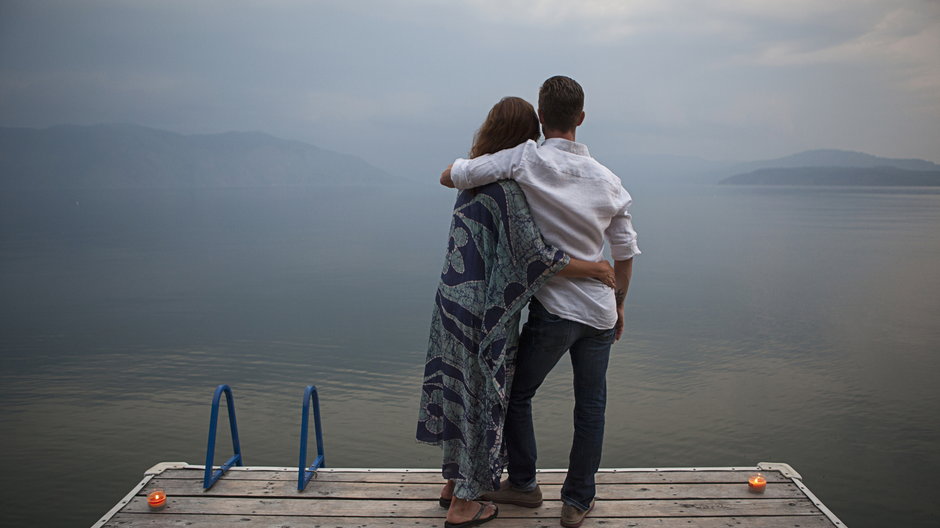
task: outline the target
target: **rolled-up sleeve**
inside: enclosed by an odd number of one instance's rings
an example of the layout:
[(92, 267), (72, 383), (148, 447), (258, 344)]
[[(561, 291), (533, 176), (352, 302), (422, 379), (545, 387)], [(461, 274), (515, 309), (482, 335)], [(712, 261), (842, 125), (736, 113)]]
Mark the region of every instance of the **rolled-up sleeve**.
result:
[(467, 189), (482, 186), (499, 180), (512, 178), (514, 170), (520, 166), (526, 148), (536, 148), (535, 142), (530, 140), (513, 148), (507, 149), (491, 154), (484, 155), (471, 159), (456, 159), (451, 168), (451, 179), (457, 189)]
[(619, 212), (613, 217), (609, 226), (605, 231), (605, 235), (611, 248), (611, 257), (616, 261), (622, 261), (631, 259), (637, 255), (641, 254), (637, 244), (637, 234), (633, 226), (632, 217), (629, 212), (629, 208), (632, 203), (632, 199), (627, 191), (622, 189), (621, 200), (623, 204)]
[(454, 162), (451, 168), (451, 179), (454, 185), (458, 189), (465, 189), (473, 187), (467, 184), (469, 179), (468, 176), (468, 169), (467, 165), (473, 160), (468, 159), (458, 158)]

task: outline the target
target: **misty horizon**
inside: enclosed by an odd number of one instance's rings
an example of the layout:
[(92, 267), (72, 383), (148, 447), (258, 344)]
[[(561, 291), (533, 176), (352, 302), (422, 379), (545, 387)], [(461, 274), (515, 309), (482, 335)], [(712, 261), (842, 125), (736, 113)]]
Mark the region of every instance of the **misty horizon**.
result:
[[(285, 139), (260, 131), (232, 131), (210, 134), (185, 134), (128, 123), (83, 125), (66, 124), (43, 128), (0, 127), (0, 189), (140, 188), (338, 185), (387, 185), (395, 182), (436, 185), (436, 171), (419, 176), (396, 174), (366, 161), (359, 153), (338, 153), (302, 141)], [(630, 186), (759, 181), (764, 184), (799, 182), (806, 184), (932, 186), (940, 184), (940, 165), (921, 159), (892, 159), (861, 152), (830, 149), (813, 149), (770, 160), (716, 161), (687, 156), (644, 155), (599, 158)], [(732, 178), (764, 170), (763, 178)], [(766, 169), (775, 169), (780, 178), (767, 180)], [(841, 177), (831, 170), (814, 170), (829, 168), (842, 168)]]
[[(33, 126), (11, 127), (0, 125), (0, 128), (19, 128), (35, 130), (43, 130), (61, 128), (131, 127), (148, 129), (186, 136), (198, 136), (251, 135), (261, 135), (288, 142), (294, 142), (323, 149), (325, 147), (309, 142), (301, 138), (280, 136), (269, 131), (257, 129), (235, 129), (195, 132), (188, 132), (128, 121), (118, 122), (99, 122), (84, 124), (64, 122), (45, 126)], [(720, 159), (668, 152), (659, 152), (637, 153), (629, 158), (656, 157), (697, 160), (702, 162), (733, 164), (777, 160), (800, 154), (819, 152), (841, 152), (857, 154), (863, 154), (883, 158), (903, 160), (920, 160), (939, 165), (938, 161), (924, 156), (917, 156), (906, 158), (895, 158), (876, 152), (829, 147), (824, 145), (820, 145), (803, 150), (790, 152), (770, 158), (751, 158), (741, 157)], [(346, 154), (366, 158), (361, 152), (351, 151), (339, 151), (328, 149), (339, 154)], [(545, 140), (541, 137), (539, 141)]]
[(3, 3), (0, 31), (0, 126), (44, 127), (62, 123), (135, 123), (186, 134), (238, 130), (258, 130), (340, 152), (356, 153), (371, 164), (401, 175), (432, 174), (468, 150), (473, 134), (492, 105), (502, 97), (513, 94), (536, 104), (539, 83), (555, 73), (572, 76), (585, 87), (587, 117), (577, 136), (598, 159), (615, 166), (619, 158), (663, 154), (721, 161), (771, 159), (820, 147), (865, 152), (892, 158), (940, 159), (940, 62), (940, 4), (933, 2), (815, 3), (630, 2), (538, 3), (483, 1), (442, 6), (422, 0), (381, 2), (238, 2), (193, 4), (181, 1), (126, 3), (114, 0), (37, 3), (16, 0)]

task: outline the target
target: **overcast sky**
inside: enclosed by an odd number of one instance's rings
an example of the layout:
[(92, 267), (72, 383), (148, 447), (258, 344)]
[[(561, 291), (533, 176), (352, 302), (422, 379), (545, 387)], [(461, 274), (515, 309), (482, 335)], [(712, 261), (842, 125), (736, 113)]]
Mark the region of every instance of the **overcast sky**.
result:
[(401, 175), (437, 170), (468, 150), (473, 132), (499, 97), (516, 94), (535, 103), (540, 82), (553, 74), (570, 75), (585, 87), (587, 119), (578, 136), (600, 160), (644, 154), (690, 155), (713, 160), (773, 158), (812, 148), (843, 148), (892, 157), (918, 157), (940, 162), (940, 2), (933, 0), (707, 0), (574, 1), (566, 0), (236, 1), (157, 0), (87, 1), (0, 1), (0, 126), (42, 127), (56, 124), (133, 123), (187, 133), (255, 130), (357, 155)]

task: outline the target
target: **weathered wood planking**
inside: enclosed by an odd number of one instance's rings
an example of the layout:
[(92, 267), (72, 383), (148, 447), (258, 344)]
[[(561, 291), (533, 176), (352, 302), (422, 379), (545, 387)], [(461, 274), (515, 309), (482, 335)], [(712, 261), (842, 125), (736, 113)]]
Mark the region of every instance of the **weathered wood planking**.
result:
[[(597, 484), (614, 483), (746, 483), (749, 475), (753, 474), (756, 469), (731, 471), (621, 471), (603, 470), (596, 475)], [(379, 470), (371, 471), (339, 472), (328, 470), (320, 470), (314, 478), (319, 481), (344, 481), (385, 483), (421, 483), (444, 484), (440, 471), (424, 471), (392, 472)], [(296, 482), (297, 478), (296, 468), (289, 471), (255, 470), (242, 470), (234, 468), (223, 477), (230, 480), (283, 480)], [(164, 478), (195, 478), (202, 478), (202, 469), (168, 469), (160, 475)], [(539, 471), (538, 476), (539, 484), (563, 484), (566, 473), (557, 471)], [(763, 472), (769, 483), (791, 481), (778, 472)]]
[[(346, 528), (380, 528), (399, 527), (418, 528), (433, 527), (438, 528), (443, 525), (443, 513), (436, 519), (422, 518), (308, 517), (268, 516), (190, 515), (168, 513), (159, 515), (117, 514), (107, 526), (155, 528), (179, 528), (184, 527), (217, 528), (243, 527), (258, 528), (314, 527), (327, 528), (339, 527)], [(595, 519), (591, 513), (582, 528), (612, 527), (655, 528), (832, 528), (832, 524), (825, 516), (773, 517), (702, 517), (693, 519), (685, 518), (637, 518), (623, 519), (616, 523), (609, 519)], [(506, 518), (502, 516), (484, 525), (488, 528), (558, 528), (558, 519), (532, 519)]]
[[(408, 483), (383, 483), (312, 481), (303, 492), (297, 491), (295, 481), (219, 480), (209, 491), (203, 491), (202, 480), (154, 478), (139, 494), (144, 495), (161, 488), (170, 496), (226, 496), (295, 498), (300, 497), (350, 499), (407, 499), (437, 501), (442, 484)], [(658, 499), (681, 498), (754, 498), (744, 483), (703, 485), (699, 484), (677, 484), (603, 484), (598, 498), (602, 500)], [(793, 483), (776, 483), (769, 486), (764, 494), (764, 498), (803, 498), (803, 494)], [(560, 497), (561, 484), (541, 485), (545, 497)]]
[[(115, 508), (118, 512), (100, 526), (117, 528), (204, 526), (210, 528), (226, 526), (277, 528), (308, 526), (323, 528), (442, 527), (445, 510), (436, 503), (443, 482), (437, 470), (321, 470), (302, 493), (296, 490), (296, 470), (288, 468), (240, 468), (231, 470), (208, 491), (202, 489), (203, 470), (198, 465), (161, 468)], [(739, 468), (692, 470), (602, 470), (598, 475), (598, 502), (583, 527), (686, 528), (692, 527), (711, 528), (844, 528), (810, 493), (787, 466), (788, 474), (777, 470), (763, 471), (769, 482), (766, 493), (758, 495), (748, 492), (746, 480), (755, 470)], [(557, 527), (562, 504), (558, 498), (565, 472), (549, 470), (538, 474), (546, 500), (541, 508), (531, 509), (502, 505), (498, 519), (486, 524), (494, 528)], [(156, 488), (168, 492), (167, 508), (151, 513), (145, 496)]]
[[(225, 497), (169, 497), (165, 512), (198, 512), (206, 514), (245, 515), (261, 515), (361, 517), (422, 517), (441, 518), (443, 511), (437, 504), (427, 501), (370, 499), (364, 500), (296, 498), (292, 499)], [(597, 501), (592, 517), (689, 517), (710, 516), (813, 515), (819, 512), (808, 499), (730, 499)], [(513, 518), (559, 518), (562, 505), (561, 500), (549, 500), (538, 508), (525, 508), (508, 506), (500, 508), (500, 517)], [(136, 497), (121, 511), (129, 513), (150, 513), (145, 497)]]

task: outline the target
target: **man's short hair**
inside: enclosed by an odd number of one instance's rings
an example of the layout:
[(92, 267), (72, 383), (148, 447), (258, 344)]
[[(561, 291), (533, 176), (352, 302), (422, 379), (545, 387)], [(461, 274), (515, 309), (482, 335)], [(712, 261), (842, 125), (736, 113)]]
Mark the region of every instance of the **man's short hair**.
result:
[(554, 76), (544, 81), (540, 88), (538, 104), (542, 117), (543, 130), (570, 131), (576, 129), (584, 103), (584, 94), (581, 86), (571, 78), (564, 76)]

